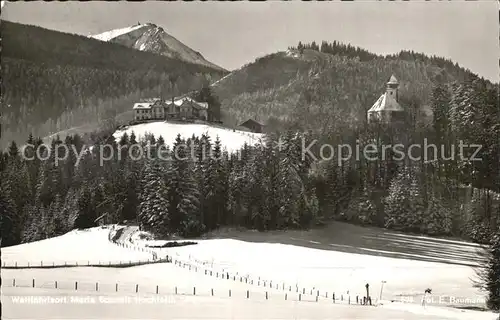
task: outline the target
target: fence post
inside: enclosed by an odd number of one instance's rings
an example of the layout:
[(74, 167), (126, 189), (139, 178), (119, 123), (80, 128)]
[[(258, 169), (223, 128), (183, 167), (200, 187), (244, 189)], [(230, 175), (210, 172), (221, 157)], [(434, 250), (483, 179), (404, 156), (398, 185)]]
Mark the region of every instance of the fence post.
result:
[(96, 291), (98, 291), (98, 282), (96, 282)]
[(196, 289), (197, 288), (193, 287), (193, 295), (196, 295)]
[(138, 291), (138, 284), (136, 284), (136, 294)]
[(303, 294), (305, 294), (305, 288), (303, 288)]
[(350, 304), (350, 294), (348, 297), (348, 304)]
[(231, 289), (229, 289), (229, 297), (231, 297)]
[(285, 300), (287, 300), (287, 293), (285, 293)]
[(266, 300), (268, 300), (268, 292), (266, 290)]
[(175, 287), (175, 293), (177, 296), (177, 287)]
[(359, 299), (357, 295), (356, 298), (356, 304), (359, 304), (359, 300), (357, 299)]
[(33, 279), (32, 282), (32, 287), (35, 288), (35, 279)]
[(247, 290), (247, 300), (249, 297), (249, 290)]
[(341, 301), (343, 301), (343, 293), (341, 296)]
[(158, 294), (159, 290), (158, 284), (156, 287), (156, 294)]
[(15, 267), (17, 268), (17, 260), (15, 263)]
[(77, 286), (77, 281), (75, 281), (75, 290), (77, 290), (78, 284)]
[(211, 290), (211, 294), (213, 297), (214, 294), (213, 287)]
[(15, 279), (13, 279), (13, 287), (15, 287)]
[(55, 287), (57, 290), (57, 281), (55, 281)]
[(301, 294), (299, 292), (299, 301), (301, 301)]
[(335, 293), (333, 293), (332, 296), (333, 303), (335, 303)]
[(43, 261), (41, 261), (41, 265), (43, 268)]
[(118, 284), (117, 282), (115, 287), (116, 291), (117, 293), (118, 291)]

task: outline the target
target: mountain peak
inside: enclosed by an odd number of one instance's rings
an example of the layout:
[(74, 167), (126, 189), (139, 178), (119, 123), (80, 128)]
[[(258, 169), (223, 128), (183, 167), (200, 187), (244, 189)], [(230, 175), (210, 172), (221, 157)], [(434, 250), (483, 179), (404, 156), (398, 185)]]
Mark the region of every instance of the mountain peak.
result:
[(190, 48), (165, 31), (162, 27), (150, 22), (144, 23), (137, 22), (137, 24), (129, 27), (111, 30), (91, 37), (103, 41), (115, 43), (139, 50), (149, 52), (192, 63), (202, 65), (216, 69), (225, 71), (224, 69), (208, 61), (198, 52)]

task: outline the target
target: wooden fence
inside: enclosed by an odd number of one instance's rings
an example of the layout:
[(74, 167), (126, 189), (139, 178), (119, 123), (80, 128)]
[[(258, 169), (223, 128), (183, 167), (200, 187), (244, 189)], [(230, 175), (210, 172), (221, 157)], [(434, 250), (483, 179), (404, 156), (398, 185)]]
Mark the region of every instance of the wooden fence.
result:
[(214, 296), (222, 298), (233, 298), (263, 300), (282, 300), (312, 302), (324, 302), (346, 304), (362, 304), (362, 298), (358, 297), (354, 299), (340, 295), (336, 295), (333, 291), (330, 296), (309, 295), (299, 292), (286, 291), (280, 292), (264, 291), (252, 291), (248, 289), (236, 288), (229, 288), (223, 289), (204, 286), (199, 287), (197, 286), (188, 287), (184, 285), (176, 286), (130, 283), (131, 282), (124, 283), (118, 282), (114, 283), (92, 282), (87, 281), (49, 280), (18, 278), (1, 279), (3, 288), (30, 288), (67, 290), (83, 292), (97, 292), (105, 294), (117, 293), (128, 294), (163, 295), (196, 296)]
[[(211, 264), (206, 261), (201, 261), (190, 257), (186, 260), (178, 256), (172, 258), (173, 265), (195, 272), (201, 272), (205, 275), (228, 280), (244, 283), (251, 286), (255, 286), (263, 288), (268, 288), (270, 292), (275, 292), (279, 291), (284, 292), (299, 294), (301, 299), (306, 296), (311, 297), (315, 300), (321, 298), (329, 298), (336, 299), (342, 302), (345, 301), (350, 304), (351, 300), (357, 303), (364, 300), (364, 296), (358, 293), (350, 294), (348, 292), (342, 293), (337, 293), (336, 298), (333, 290), (329, 291), (316, 288), (301, 286), (297, 283), (292, 284), (281, 281), (272, 280), (256, 275), (247, 275), (243, 276), (236, 273), (232, 273), (222, 268), (214, 268)], [(159, 249), (147, 248), (135, 245), (116, 241), (116, 244), (135, 250), (146, 250), (150, 252), (161, 251), (162, 248)], [(173, 248), (164, 248), (168, 250)], [(108, 238), (112, 241), (111, 237)], [(129, 237), (133, 234), (132, 232)]]

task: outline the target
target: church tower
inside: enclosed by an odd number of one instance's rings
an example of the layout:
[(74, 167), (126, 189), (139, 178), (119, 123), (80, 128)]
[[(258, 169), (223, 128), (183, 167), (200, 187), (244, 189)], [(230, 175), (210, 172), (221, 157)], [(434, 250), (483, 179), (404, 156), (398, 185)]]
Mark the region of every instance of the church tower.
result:
[(369, 123), (376, 121), (386, 123), (390, 123), (399, 121), (404, 118), (404, 109), (398, 104), (399, 96), (398, 91), (399, 83), (396, 77), (392, 75), (386, 84), (386, 92), (380, 96), (378, 100), (374, 104), (367, 112), (367, 119)]
[(398, 91), (399, 83), (395, 76), (393, 75), (392, 75), (386, 85), (386, 93), (394, 97), (397, 103), (398, 101)]

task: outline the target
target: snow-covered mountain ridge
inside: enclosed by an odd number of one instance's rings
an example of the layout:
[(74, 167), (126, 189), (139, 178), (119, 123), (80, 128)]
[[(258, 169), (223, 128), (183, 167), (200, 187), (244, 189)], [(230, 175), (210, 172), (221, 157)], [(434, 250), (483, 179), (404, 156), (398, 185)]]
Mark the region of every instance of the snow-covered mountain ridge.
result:
[(161, 27), (151, 23), (142, 24), (138, 23), (137, 25), (111, 30), (95, 35), (90, 35), (89, 37), (102, 41), (120, 44), (137, 50), (149, 52), (193, 63), (202, 65), (216, 69), (223, 70), (224, 69), (208, 61), (197, 51), (190, 48), (174, 37), (169, 34)]

